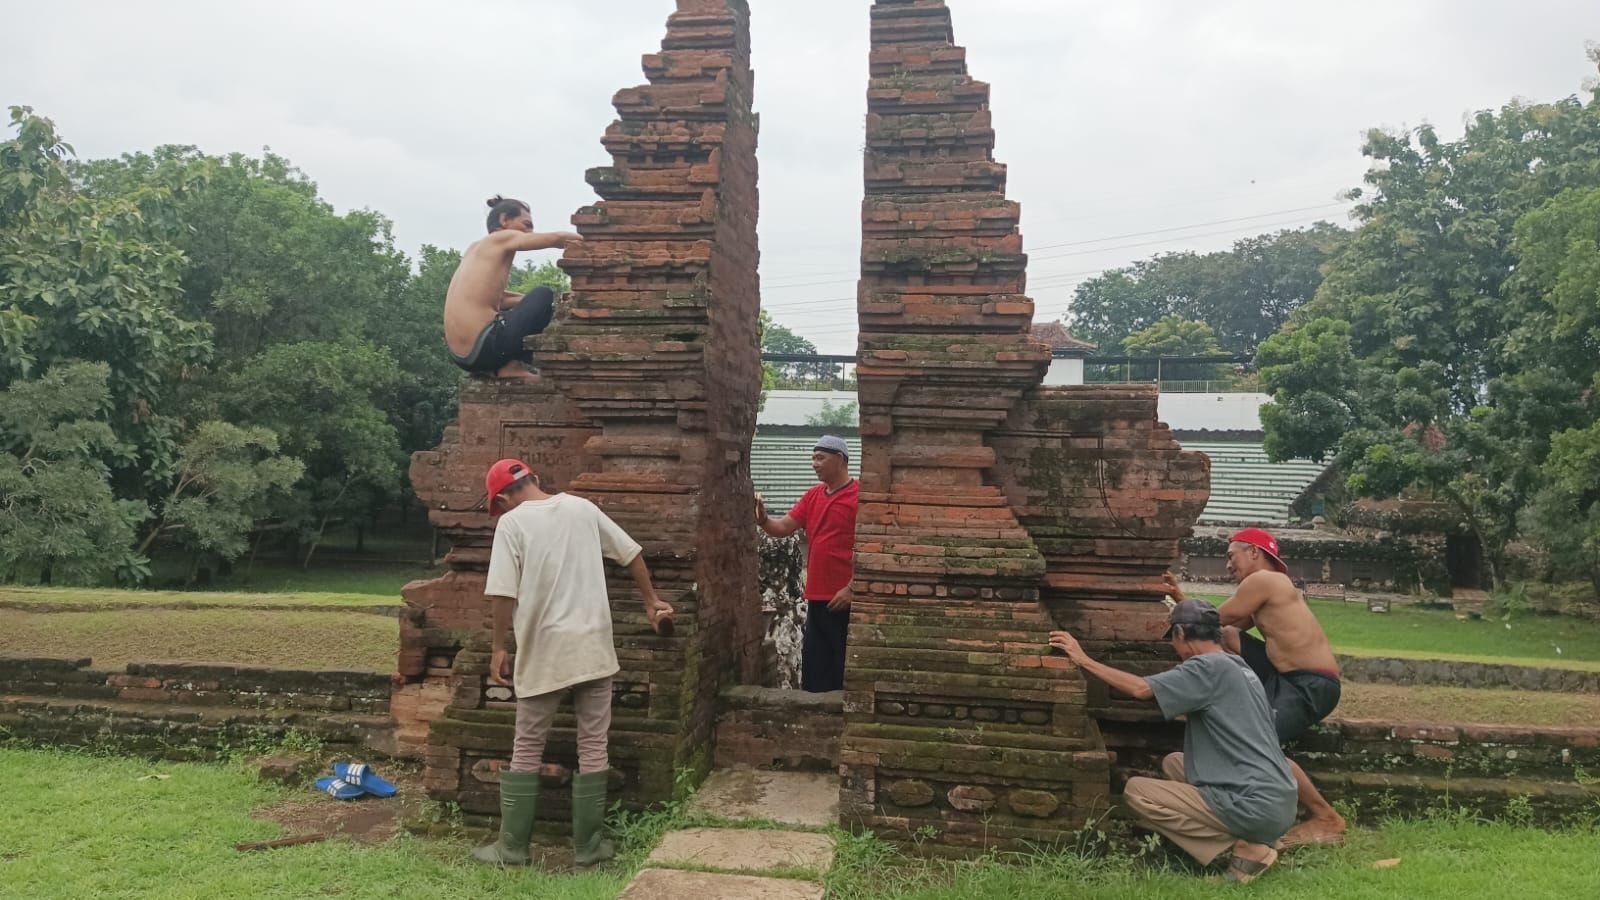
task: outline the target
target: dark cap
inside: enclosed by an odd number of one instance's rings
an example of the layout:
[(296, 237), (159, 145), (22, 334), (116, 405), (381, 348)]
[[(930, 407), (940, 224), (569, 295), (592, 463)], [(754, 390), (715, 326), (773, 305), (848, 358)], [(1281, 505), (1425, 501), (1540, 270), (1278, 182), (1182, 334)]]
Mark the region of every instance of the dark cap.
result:
[(1162, 636), (1162, 640), (1171, 640), (1176, 626), (1207, 625), (1220, 628), (1220, 615), (1216, 608), (1207, 601), (1196, 599), (1189, 599), (1178, 603), (1172, 608), (1169, 618), (1169, 627)]

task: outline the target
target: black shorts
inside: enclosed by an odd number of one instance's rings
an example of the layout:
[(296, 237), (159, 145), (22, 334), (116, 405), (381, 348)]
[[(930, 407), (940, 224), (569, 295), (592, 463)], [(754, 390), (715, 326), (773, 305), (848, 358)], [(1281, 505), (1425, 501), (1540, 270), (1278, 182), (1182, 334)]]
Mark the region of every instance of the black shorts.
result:
[(1240, 631), (1240, 655), (1251, 668), (1263, 685), (1269, 705), (1273, 712), (1275, 729), (1280, 743), (1287, 743), (1296, 739), (1332, 712), (1339, 702), (1341, 691), (1340, 679), (1318, 671), (1302, 670), (1279, 672), (1269, 658), (1264, 640)]
[(470, 352), (464, 357), (451, 352), (451, 358), (460, 367), (470, 373), (490, 375), (514, 360), (531, 361), (531, 356), (524, 347), (526, 337), (541, 332), (548, 327), (553, 316), (554, 294), (550, 288), (541, 286), (527, 293), (518, 304), (497, 314), (478, 335)]

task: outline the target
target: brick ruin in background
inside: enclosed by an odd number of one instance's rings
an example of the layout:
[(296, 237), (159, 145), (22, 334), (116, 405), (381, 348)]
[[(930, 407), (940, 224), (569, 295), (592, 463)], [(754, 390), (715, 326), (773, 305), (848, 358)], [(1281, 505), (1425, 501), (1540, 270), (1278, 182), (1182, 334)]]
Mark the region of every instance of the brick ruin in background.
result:
[(1005, 167), (994, 160), (988, 85), (970, 78), (943, 0), (877, 0), (873, 7), (866, 138), (858, 379), (863, 449), (855, 583), (841, 755), (841, 818), (904, 842), (931, 827), (941, 853), (1054, 842), (1106, 810), (1112, 758), (1096, 717), (1148, 720), (1149, 710), (1121, 711), (1062, 658), (1046, 654), (1045, 633), (1056, 624), (1071, 625), (1091, 649), (1122, 663), (1162, 664), (1160, 578), (1209, 496), (1209, 465), (1204, 455), (1184, 452), (1156, 416), (1156, 390), (1148, 387), (1040, 388), (1050, 349), (1029, 337), (1035, 304), (1027, 297), (1018, 204), (1005, 198)]
[[(526, 383), (474, 381), (462, 391), (460, 416), (437, 452), (416, 454), (411, 476), (433, 522), (453, 543), (443, 578), (407, 586), (399, 674), (416, 688), (449, 693), (416, 713), (432, 722), (426, 739), (427, 785), (433, 799), (458, 802), (469, 816), (494, 816), (498, 809), (498, 768), (510, 753), (514, 708), (509, 689), (486, 686), (489, 640), (482, 584), (494, 525), (482, 506), (483, 473), (497, 457), (521, 457), (544, 475), (547, 487), (587, 496), (641, 543), (660, 594), (677, 609), (675, 637), (654, 636), (627, 573), (612, 566), (610, 586), (619, 660), (611, 738), (614, 795), (635, 803), (668, 799), (679, 769), (706, 770), (718, 684), (731, 672), (758, 679), (762, 638), (748, 457), (760, 389), (756, 140), (747, 6), (744, 0), (678, 0), (660, 51), (642, 58), (648, 83), (614, 95), (618, 118), (602, 138), (613, 164), (588, 171), (588, 180), (602, 199), (572, 217), (586, 243), (568, 250), (560, 263), (573, 280), (573, 294), (548, 331), (534, 339), (540, 378)], [(547, 764), (576, 765), (571, 715), (563, 710), (546, 751)], [(564, 822), (568, 814), (564, 792), (550, 792), (540, 817)]]

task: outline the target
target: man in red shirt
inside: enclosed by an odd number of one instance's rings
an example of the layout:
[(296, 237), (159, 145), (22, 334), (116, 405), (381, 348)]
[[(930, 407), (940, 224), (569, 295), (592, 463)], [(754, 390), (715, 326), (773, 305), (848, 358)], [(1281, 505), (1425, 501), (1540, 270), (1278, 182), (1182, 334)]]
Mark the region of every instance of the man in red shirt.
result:
[(808, 552), (804, 596), (808, 603), (802, 653), (802, 689), (811, 692), (842, 690), (853, 571), (853, 552), (858, 501), (858, 484), (848, 473), (848, 446), (843, 439), (824, 435), (813, 449), (812, 466), (820, 484), (809, 490), (787, 514), (776, 518), (769, 517), (760, 498), (756, 500), (757, 523), (767, 535), (784, 538), (803, 528), (807, 532)]

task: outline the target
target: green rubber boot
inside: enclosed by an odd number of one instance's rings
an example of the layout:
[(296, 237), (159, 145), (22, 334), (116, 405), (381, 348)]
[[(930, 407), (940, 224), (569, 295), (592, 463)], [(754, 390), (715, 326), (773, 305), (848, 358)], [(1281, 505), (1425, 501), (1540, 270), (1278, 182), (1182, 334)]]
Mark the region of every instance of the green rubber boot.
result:
[(498, 841), (472, 850), (473, 857), (482, 862), (507, 866), (527, 866), (530, 862), (529, 846), (534, 825), (540, 788), (539, 772), (517, 773), (502, 770), (500, 777), (501, 823)]
[(574, 775), (572, 783), (572, 814), (576, 865), (584, 868), (615, 857), (614, 843), (604, 838), (602, 834), (606, 809), (608, 771)]

